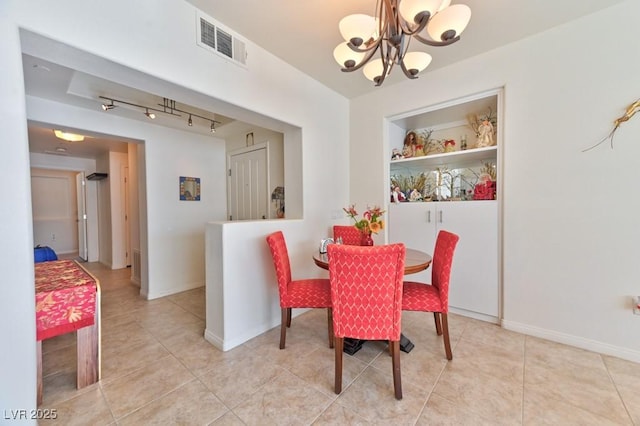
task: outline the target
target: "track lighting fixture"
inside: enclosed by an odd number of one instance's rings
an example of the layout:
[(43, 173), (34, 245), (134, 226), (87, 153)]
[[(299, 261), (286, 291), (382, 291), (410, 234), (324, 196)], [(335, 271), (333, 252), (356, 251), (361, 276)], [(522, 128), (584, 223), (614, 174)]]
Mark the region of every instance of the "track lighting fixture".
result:
[(101, 108), (105, 111), (115, 108), (117, 103), (123, 104), (142, 109), (147, 117), (151, 119), (155, 119), (156, 115), (154, 112), (181, 117), (183, 116), (180, 113), (188, 114), (187, 124), (191, 127), (193, 126), (193, 117), (199, 118), (211, 122), (210, 130), (211, 134), (216, 132), (215, 125), (216, 123), (220, 124), (220, 122), (207, 117), (201, 116), (192, 112), (178, 109), (175, 101), (164, 97), (162, 104), (158, 104), (162, 109), (137, 104), (126, 101), (100, 96), (98, 97), (107, 101), (110, 103), (103, 103)]
[(102, 105), (102, 109), (105, 111), (107, 111), (111, 109), (115, 108), (115, 104), (114, 106), (112, 99), (110, 103), (110, 104), (103, 103)]

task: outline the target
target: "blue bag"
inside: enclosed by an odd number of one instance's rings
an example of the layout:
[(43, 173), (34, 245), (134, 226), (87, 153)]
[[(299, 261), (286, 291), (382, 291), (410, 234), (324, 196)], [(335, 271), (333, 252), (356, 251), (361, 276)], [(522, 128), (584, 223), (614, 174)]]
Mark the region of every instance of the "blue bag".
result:
[(35, 263), (47, 261), (58, 260), (58, 258), (54, 250), (47, 246), (41, 246), (39, 245), (34, 248), (34, 259)]

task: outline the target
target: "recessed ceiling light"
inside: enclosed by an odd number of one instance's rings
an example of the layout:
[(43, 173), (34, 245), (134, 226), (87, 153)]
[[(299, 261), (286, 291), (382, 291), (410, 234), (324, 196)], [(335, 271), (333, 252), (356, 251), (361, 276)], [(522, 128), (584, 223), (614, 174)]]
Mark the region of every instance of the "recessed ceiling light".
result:
[(67, 151), (67, 149), (63, 147), (57, 147), (56, 149), (55, 147), (55, 151), (62, 153)]
[(86, 136), (72, 133), (64, 132), (60, 130), (54, 130), (54, 132), (55, 136), (66, 141), (72, 142), (76, 142), (83, 141), (85, 137)]

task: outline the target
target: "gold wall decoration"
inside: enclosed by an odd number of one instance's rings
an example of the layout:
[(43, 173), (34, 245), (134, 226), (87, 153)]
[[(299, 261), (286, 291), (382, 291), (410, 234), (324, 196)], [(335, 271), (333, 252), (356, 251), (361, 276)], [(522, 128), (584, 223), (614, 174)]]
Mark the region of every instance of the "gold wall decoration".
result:
[(596, 144), (582, 151), (584, 152), (588, 151), (598, 146), (607, 140), (610, 140), (610, 145), (613, 150), (613, 141), (615, 133), (621, 124), (629, 120), (634, 114), (640, 110), (640, 98), (633, 103), (627, 107), (625, 113), (614, 121), (614, 126), (610, 133), (604, 138)]

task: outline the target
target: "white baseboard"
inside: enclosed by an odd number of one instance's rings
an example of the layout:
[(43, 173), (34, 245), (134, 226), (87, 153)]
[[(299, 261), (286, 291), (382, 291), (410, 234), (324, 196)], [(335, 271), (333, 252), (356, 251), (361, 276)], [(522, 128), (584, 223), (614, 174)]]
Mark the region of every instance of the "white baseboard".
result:
[(169, 290), (167, 290), (160, 292), (150, 292), (142, 295), (148, 300), (151, 300), (175, 294), (186, 291), (206, 286), (204, 282), (195, 282), (193, 283), (189, 283), (183, 286), (178, 287), (174, 287)]
[(634, 362), (640, 363), (640, 352), (600, 342), (550, 330), (540, 328), (512, 321), (502, 320), (502, 327), (506, 329), (527, 335), (537, 337), (555, 342), (564, 344), (602, 354), (608, 355)]
[[(222, 351), (228, 351), (246, 342), (251, 339), (260, 335), (274, 327), (279, 325), (279, 321), (275, 324), (263, 324), (238, 336), (236, 336), (232, 339), (225, 339), (219, 336), (218, 336), (206, 329), (205, 330), (204, 338)], [(278, 344), (278, 341), (273, 344)]]
[[(242, 344), (255, 337), (256, 337), (273, 328), (280, 325), (280, 318), (273, 319), (272, 323), (264, 323), (238, 336), (236, 336), (232, 339), (225, 339), (215, 334), (207, 329), (205, 329), (204, 338), (211, 343), (217, 348), (223, 351), (228, 351)], [(298, 316), (310, 310), (306, 308), (297, 308), (292, 310), (292, 318), (294, 319)], [(278, 345), (280, 341), (276, 341), (273, 345)]]
[(449, 305), (449, 312), (463, 316), (472, 318), (496, 324), (501, 323), (497, 317), (468, 310), (454, 307)]
[(204, 336), (205, 340), (212, 344), (213, 346), (222, 351), (225, 351), (224, 347), (224, 343), (222, 339), (215, 335), (207, 329), (205, 329)]

